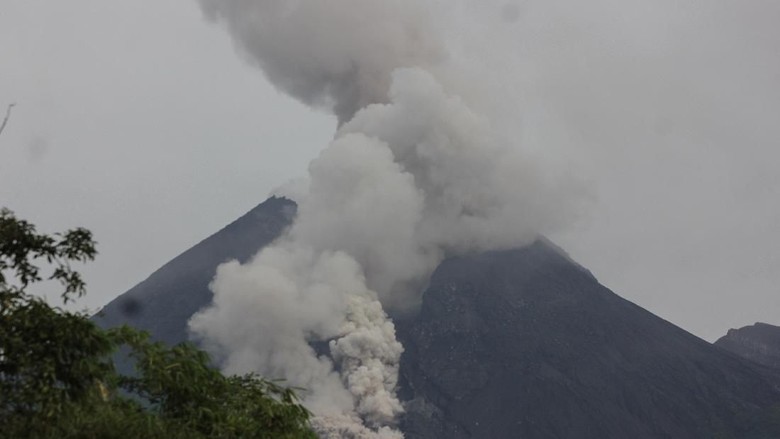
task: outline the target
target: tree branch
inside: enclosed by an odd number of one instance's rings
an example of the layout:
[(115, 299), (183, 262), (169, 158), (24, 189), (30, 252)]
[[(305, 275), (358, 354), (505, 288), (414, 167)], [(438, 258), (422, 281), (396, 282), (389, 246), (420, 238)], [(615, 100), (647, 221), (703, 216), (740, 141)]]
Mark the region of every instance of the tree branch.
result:
[(16, 105), (16, 103), (12, 103), (8, 105), (5, 116), (0, 127), (0, 135), (1, 135), (7, 124), (8, 120), (9, 120), (12, 108)]

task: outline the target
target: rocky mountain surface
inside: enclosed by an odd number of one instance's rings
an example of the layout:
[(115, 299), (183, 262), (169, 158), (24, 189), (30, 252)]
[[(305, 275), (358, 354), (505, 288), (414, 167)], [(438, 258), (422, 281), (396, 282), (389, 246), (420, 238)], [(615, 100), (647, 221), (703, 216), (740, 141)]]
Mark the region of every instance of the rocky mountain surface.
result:
[[(398, 335), (406, 349), (402, 357), (399, 393), (407, 408), (401, 427), (408, 439), (459, 438), (738, 438), (780, 438), (780, 371), (738, 357), (694, 336), (614, 294), (552, 244), (542, 239), (524, 248), (457, 257), (444, 261), (432, 276), (418, 314), (395, 318)], [(172, 344), (186, 339), (186, 323), (191, 315), (212, 300), (208, 285), (218, 264), (232, 258), (244, 261), (279, 235), (294, 217), (295, 203), (273, 197), (230, 225), (171, 261), (137, 286), (107, 305), (96, 319), (104, 327), (127, 323), (150, 331), (154, 337)]]
[(748, 326), (738, 329), (730, 329), (727, 334), (715, 342), (715, 345), (742, 357), (763, 365), (780, 369), (780, 327), (758, 322), (752, 326)]

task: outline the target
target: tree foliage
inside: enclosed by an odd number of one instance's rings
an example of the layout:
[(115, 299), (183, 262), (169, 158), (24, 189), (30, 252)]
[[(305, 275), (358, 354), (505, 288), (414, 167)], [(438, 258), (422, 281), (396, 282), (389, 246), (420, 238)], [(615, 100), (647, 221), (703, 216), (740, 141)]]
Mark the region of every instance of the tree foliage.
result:
[[(16, 218), (12, 212), (2, 208), (0, 215), (0, 437), (25, 438), (315, 438), (308, 425), (309, 413), (297, 400), (294, 391), (254, 375), (227, 377), (211, 366), (207, 354), (187, 343), (172, 347), (150, 341), (147, 334), (126, 326), (109, 330), (100, 329), (84, 314), (50, 306), (45, 300), (27, 292), (30, 285), (47, 280), (59, 282), (63, 290), (61, 297), (65, 304), (85, 294), (85, 282), (71, 264), (88, 262), (96, 256), (95, 243), (89, 230), (77, 229), (54, 235), (39, 234), (31, 223)], [(121, 346), (135, 359), (137, 371), (134, 376), (123, 376), (116, 372), (111, 358)]]

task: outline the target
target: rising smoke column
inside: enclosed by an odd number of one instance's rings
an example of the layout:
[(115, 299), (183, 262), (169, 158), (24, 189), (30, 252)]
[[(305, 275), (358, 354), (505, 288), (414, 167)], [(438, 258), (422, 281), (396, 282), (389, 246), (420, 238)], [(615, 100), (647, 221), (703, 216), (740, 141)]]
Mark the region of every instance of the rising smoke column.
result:
[[(444, 84), (447, 74), (443, 56), (446, 51), (436, 35), (421, 2), (368, 0), (300, 1), (201, 0), (208, 17), (225, 24), (244, 54), (260, 67), (274, 84), (305, 103), (331, 109), (338, 117), (340, 126), (333, 140), (309, 166), (308, 190), (297, 197), (298, 218), (284, 236), (243, 265), (234, 261), (220, 266), (212, 285), (214, 305), (191, 318), (191, 332), (222, 360), (225, 370), (232, 373), (255, 371), (307, 389), (305, 403), (315, 414), (314, 426), (323, 437), (403, 437), (394, 427), (403, 408), (395, 393), (402, 345), (396, 340), (394, 326), (384, 310), (405, 310), (418, 304), (420, 287), (445, 255), (521, 245), (557, 225), (559, 203), (568, 191), (494, 131), (488, 118), (479, 114)], [(328, 342), (330, 356), (317, 355), (310, 342)]]

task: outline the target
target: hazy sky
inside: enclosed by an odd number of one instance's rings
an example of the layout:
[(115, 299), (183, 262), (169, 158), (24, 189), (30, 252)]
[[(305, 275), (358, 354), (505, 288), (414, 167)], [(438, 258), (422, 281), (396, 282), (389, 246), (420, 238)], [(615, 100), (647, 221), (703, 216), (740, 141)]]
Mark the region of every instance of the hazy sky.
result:
[[(495, 2), (491, 0), (463, 7), (461, 16), (486, 23), (484, 33), (475, 25), (465, 43), (481, 50), (501, 77), (517, 75), (518, 104), (503, 116), (522, 125), (522, 139), (544, 153), (570, 161), (574, 173), (586, 177), (594, 200), (575, 227), (551, 237), (616, 293), (711, 341), (729, 329), (759, 321), (780, 324), (780, 44), (780, 4), (775, 1), (625, 0)], [(308, 163), (334, 134), (335, 118), (312, 111), (270, 87), (259, 71), (242, 60), (224, 31), (205, 22), (195, 0), (137, 0), (129, 3), (98, 0), (0, 0), (0, 106), (17, 102), (6, 130), (0, 137), (0, 202), (49, 232), (80, 225), (93, 230), (99, 243), (99, 260), (85, 268), (91, 291), (81, 304), (97, 308), (140, 281), (159, 266), (265, 199), (272, 189), (303, 173)]]

